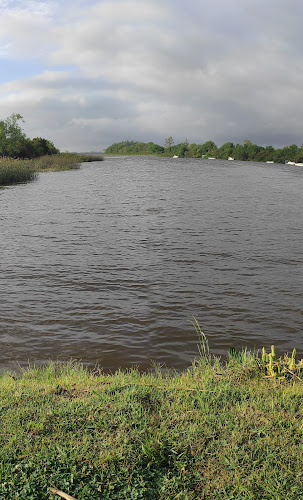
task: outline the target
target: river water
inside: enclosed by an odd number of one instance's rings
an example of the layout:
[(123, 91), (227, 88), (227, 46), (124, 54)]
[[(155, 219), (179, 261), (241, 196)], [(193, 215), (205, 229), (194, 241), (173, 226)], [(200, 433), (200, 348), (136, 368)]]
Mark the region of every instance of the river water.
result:
[(279, 355), (297, 348), (299, 356), (303, 354), (303, 171), (301, 167), (246, 162), (146, 157), (106, 157), (105, 161), (85, 164), (75, 171), (39, 174), (37, 181), (0, 190), (1, 265), (0, 286), (0, 371), (56, 360), (79, 360), (91, 366), (97, 364), (107, 372), (136, 365), (143, 369), (150, 367), (151, 361), (184, 370), (198, 355), (198, 337), (191, 322), (195, 315), (208, 339), (213, 355), (226, 356), (230, 346), (257, 349), (275, 344)]

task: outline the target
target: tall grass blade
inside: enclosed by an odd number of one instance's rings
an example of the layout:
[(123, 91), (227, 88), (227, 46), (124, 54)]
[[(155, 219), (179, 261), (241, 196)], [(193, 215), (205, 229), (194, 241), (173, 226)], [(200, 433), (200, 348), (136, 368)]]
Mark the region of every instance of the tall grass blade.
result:
[(211, 363), (211, 358), (208, 341), (206, 336), (203, 331), (202, 331), (198, 321), (194, 316), (194, 321), (191, 322), (195, 329), (199, 339), (198, 350), (199, 350), (200, 358), (203, 361), (207, 364)]

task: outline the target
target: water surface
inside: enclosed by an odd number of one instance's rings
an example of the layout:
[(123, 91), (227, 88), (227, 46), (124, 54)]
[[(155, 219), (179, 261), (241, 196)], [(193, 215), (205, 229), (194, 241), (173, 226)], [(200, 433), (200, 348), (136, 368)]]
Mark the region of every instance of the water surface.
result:
[(0, 191), (1, 264), (0, 291), (0, 370), (15, 369), (17, 365), (27, 366), (29, 361), (40, 364), (50, 360), (78, 360), (110, 370), (136, 365), (145, 370), (152, 360), (179, 369), (186, 368), (198, 354), (196, 333), (190, 322), (195, 315), (209, 340), (211, 351), (217, 355), (225, 355), (230, 346), (256, 348), (275, 344), (280, 354), (296, 347), (303, 356), (302, 315), (303, 293), (303, 169), (299, 167), (256, 163), (146, 157), (107, 157), (104, 162), (81, 165), (81, 170), (42, 174), (32, 183), (5, 188)]

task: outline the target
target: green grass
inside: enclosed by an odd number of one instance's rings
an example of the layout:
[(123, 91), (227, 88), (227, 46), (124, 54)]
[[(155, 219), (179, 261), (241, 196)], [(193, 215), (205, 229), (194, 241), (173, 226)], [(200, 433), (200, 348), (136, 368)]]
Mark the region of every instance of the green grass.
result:
[(35, 169), (40, 172), (47, 171), (64, 171), (68, 170), (77, 169), (80, 167), (80, 162), (83, 162), (82, 156), (72, 153), (59, 153), (59, 154), (43, 156), (35, 159), (31, 160), (34, 168)]
[(34, 168), (38, 171), (56, 171), (76, 169), (80, 168), (80, 163), (87, 162), (98, 161), (102, 161), (103, 157), (99, 155), (94, 155), (71, 153), (58, 153), (60, 154), (45, 156), (32, 160)]
[(303, 498), (302, 443), (303, 421), (303, 387), (300, 371), (288, 370), (288, 377), (279, 380), (275, 375), (269, 376), (267, 360), (247, 352), (237, 353), (234, 349), (226, 366), (202, 350), (205, 357), (184, 373), (168, 372), (155, 368), (152, 373), (141, 374), (137, 369), (108, 375), (99, 372), (91, 373), (78, 364), (50, 364), (43, 368), (32, 367), (20, 376), (5, 374), (0, 378), (1, 405), (0, 460), (0, 499), (57, 499), (48, 488), (54, 486), (77, 499), (292, 499)]
[(28, 182), (32, 180), (36, 177), (36, 173), (34, 167), (30, 161), (16, 160), (8, 158), (0, 158), (0, 186), (10, 185), (12, 184)]
[(37, 172), (54, 171), (62, 171), (74, 169), (78, 169), (82, 162), (103, 161), (103, 156), (99, 155), (95, 155), (70, 153), (60, 153), (53, 155), (48, 155), (30, 160), (23, 160), (7, 158), (0, 158), (0, 186), (26, 182), (33, 180), (37, 177)]
[(83, 162), (89, 162), (100, 161), (104, 161), (104, 159), (103, 155), (97, 154), (93, 154), (83, 153), (85, 154), (80, 154), (80, 161)]

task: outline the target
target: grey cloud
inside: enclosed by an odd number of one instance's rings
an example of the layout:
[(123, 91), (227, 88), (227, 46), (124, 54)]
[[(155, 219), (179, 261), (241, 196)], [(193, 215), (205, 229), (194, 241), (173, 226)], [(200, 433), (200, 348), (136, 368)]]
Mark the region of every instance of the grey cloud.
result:
[[(41, 44), (46, 63), (54, 70), (31, 79), (2, 86), (1, 109), (21, 112), (30, 123), (30, 131), (46, 126), (46, 133), (60, 147), (91, 149), (101, 143), (104, 147), (114, 141), (128, 139), (163, 141), (166, 136), (173, 135), (176, 142), (186, 139), (196, 143), (210, 138), (219, 144), (229, 140), (236, 142), (248, 138), (260, 144), (284, 145), (290, 142), (302, 141), (299, 132), (303, 125), (301, 98), (303, 79), (302, 36), (301, 24), (303, 4), (296, 0), (269, 0), (265, 3), (260, 0), (190, 0), (185, 4), (179, 0), (155, 1), (121, 0), (85, 3), (79, 0), (74, 5), (68, 1), (64, 4), (65, 19), (55, 23), (47, 17), (48, 29)], [(25, 24), (22, 37), (28, 39), (28, 46), (34, 43), (30, 35), (30, 24)], [(72, 66), (66, 73), (57, 71), (59, 67)]]

